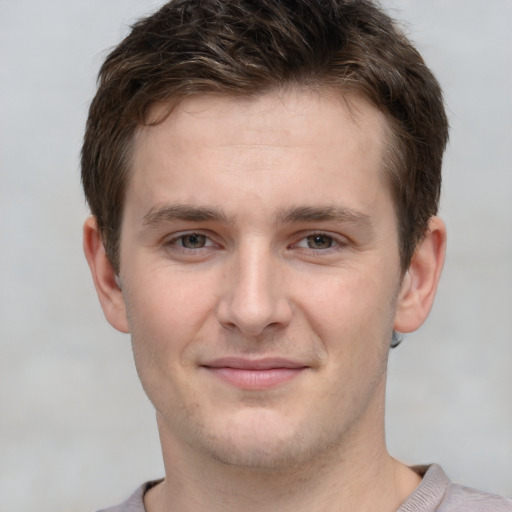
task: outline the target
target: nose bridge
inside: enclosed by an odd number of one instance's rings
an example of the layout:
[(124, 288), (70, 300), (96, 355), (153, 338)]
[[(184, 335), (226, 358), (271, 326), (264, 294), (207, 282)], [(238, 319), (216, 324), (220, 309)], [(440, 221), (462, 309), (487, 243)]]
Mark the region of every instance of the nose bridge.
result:
[(253, 335), (259, 335), (269, 326), (285, 325), (289, 320), (291, 312), (287, 299), (285, 290), (282, 285), (282, 275), (279, 258), (273, 253), (270, 246), (263, 238), (255, 237), (240, 245), (234, 257), (227, 281), (227, 286), (219, 308), (222, 323), (231, 327), (235, 327), (246, 334)]

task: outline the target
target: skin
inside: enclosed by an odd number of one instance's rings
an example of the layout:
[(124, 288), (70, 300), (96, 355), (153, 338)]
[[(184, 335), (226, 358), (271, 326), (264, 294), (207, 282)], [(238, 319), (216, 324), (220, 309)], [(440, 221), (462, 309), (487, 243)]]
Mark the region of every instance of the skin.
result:
[(387, 359), (392, 330), (407, 332), (417, 329), (429, 314), (443, 263), (446, 236), (443, 223), (434, 217), (406, 273), (400, 266), (396, 215), (383, 170), (383, 149), (389, 134), (385, 116), (361, 98), (291, 89), (247, 99), (208, 95), (188, 98), (161, 125), (140, 129), (134, 143), (132, 175), (127, 190), (120, 241), (120, 275), (116, 278), (106, 255), (93, 217), (84, 226), (84, 248), (107, 320), (118, 330), (131, 333), (135, 362), (142, 384), (156, 410), (167, 479), (145, 495), (147, 510), (323, 510), (395, 510), (419, 483), (419, 477), (387, 454), (384, 436), (384, 401)]

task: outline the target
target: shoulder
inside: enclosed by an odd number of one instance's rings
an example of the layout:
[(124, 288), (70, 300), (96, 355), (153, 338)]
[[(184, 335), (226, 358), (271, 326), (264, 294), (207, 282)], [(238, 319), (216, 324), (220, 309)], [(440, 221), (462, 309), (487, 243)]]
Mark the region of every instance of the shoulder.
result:
[(451, 484), (448, 488), (438, 512), (512, 512), (512, 499), (507, 498), (483, 492), (457, 484)]
[(439, 465), (433, 465), (411, 468), (423, 477), (422, 482), (415, 491), (403, 504), (397, 512), (512, 512), (512, 500), (483, 492), (460, 485), (452, 483)]
[(163, 480), (156, 480), (154, 481), (147, 482), (138, 487), (128, 499), (118, 505), (111, 507), (105, 508), (98, 511), (99, 512), (145, 512), (144, 501), (144, 496), (147, 491), (154, 486)]

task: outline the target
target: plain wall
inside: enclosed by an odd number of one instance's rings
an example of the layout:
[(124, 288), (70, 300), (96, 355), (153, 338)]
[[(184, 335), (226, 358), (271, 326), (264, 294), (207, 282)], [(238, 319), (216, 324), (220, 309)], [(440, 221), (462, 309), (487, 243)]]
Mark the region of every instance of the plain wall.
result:
[[(129, 338), (114, 331), (103, 319), (81, 249), (81, 225), (87, 213), (80, 187), (78, 160), (86, 113), (95, 88), (95, 76), (108, 48), (116, 44), (137, 17), (153, 10), (159, 3), (145, 0), (0, 0), (0, 479), (1, 511), (87, 512), (122, 500), (142, 481), (163, 475), (154, 415), (133, 368)], [(400, 19), (443, 85), (453, 131), (445, 161), (442, 215), (448, 224), (449, 246), (444, 275), (435, 307), (426, 325), (391, 353), (387, 428), (390, 452), (409, 463), (440, 462), (454, 480), (489, 491), (512, 495), (512, 32), (512, 2), (508, 0), (389, 0), (383, 3)]]

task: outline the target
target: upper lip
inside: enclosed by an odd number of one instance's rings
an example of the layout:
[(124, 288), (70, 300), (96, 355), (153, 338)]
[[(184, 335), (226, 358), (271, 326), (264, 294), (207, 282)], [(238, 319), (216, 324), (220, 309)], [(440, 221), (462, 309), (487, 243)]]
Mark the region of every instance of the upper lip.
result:
[(222, 358), (211, 360), (204, 363), (200, 366), (212, 368), (229, 368), (247, 370), (265, 370), (281, 368), (299, 369), (309, 367), (306, 364), (288, 359), (276, 357), (269, 358), (251, 359), (236, 357), (225, 357)]

